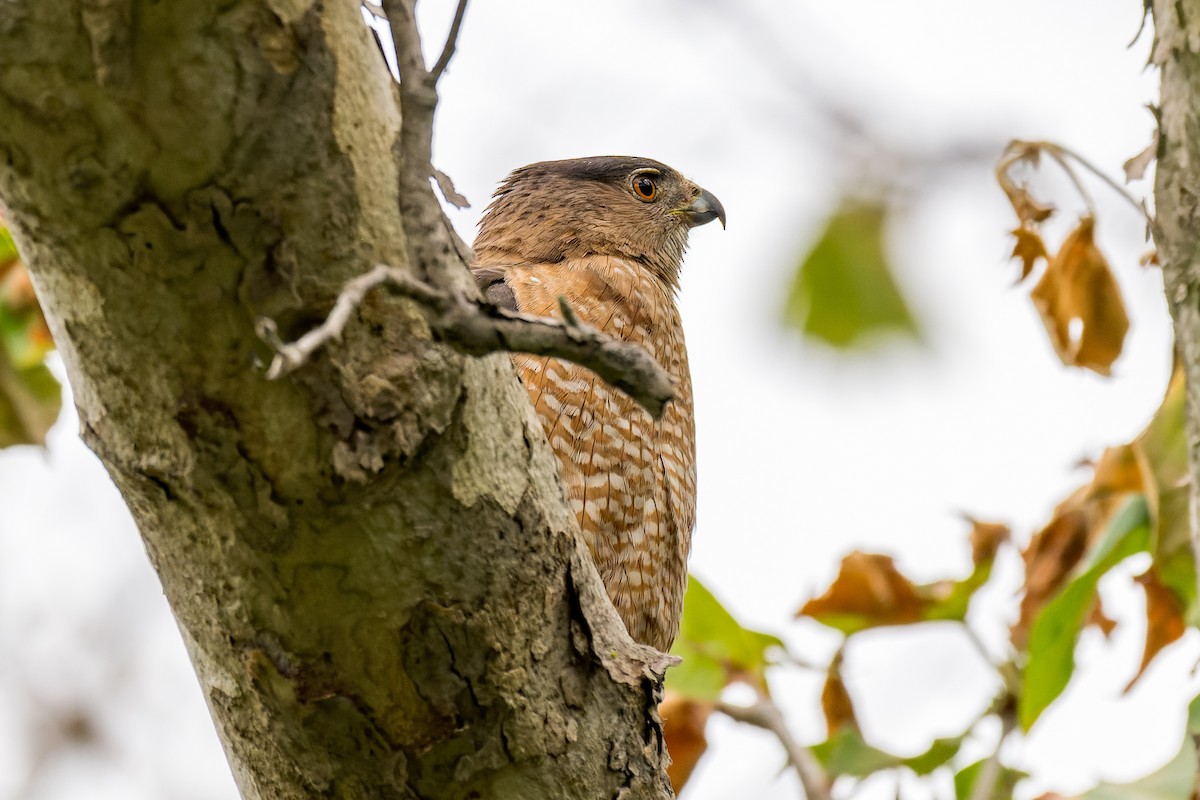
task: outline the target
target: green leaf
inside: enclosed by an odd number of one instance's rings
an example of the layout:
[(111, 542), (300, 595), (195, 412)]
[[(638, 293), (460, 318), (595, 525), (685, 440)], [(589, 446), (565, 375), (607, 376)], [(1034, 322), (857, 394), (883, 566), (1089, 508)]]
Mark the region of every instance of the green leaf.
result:
[(1196, 609), (1196, 564), (1190, 536), (1189, 480), (1187, 443), (1185, 431), (1185, 383), (1182, 370), (1178, 368), (1173, 375), (1163, 401), (1150, 423), (1133, 444), (1146, 487), (1153, 526), (1153, 557), (1163, 583), (1173, 591), (1185, 609), (1190, 609), (1189, 617), (1192, 624), (1200, 623), (1200, 615)]
[(19, 257), (14, 241), (9, 230), (0, 224), (0, 269), (8, 264), (17, 260)]
[(1188, 718), (1187, 731), (1189, 735), (1195, 737), (1200, 735), (1200, 694), (1197, 697), (1193, 698), (1188, 707)]
[(5, 305), (3, 297), (0, 297), (0, 348), (6, 350), (10, 361), (19, 369), (41, 364), (54, 346), (37, 307), (16, 311)]
[(865, 777), (875, 772), (899, 766), (900, 758), (873, 747), (865, 742), (857, 731), (850, 728), (844, 728), (824, 742), (812, 746), (810, 750), (830, 775), (839, 776)]
[(1185, 736), (1181, 749), (1167, 764), (1154, 772), (1134, 782), (1122, 784), (1102, 783), (1080, 796), (1079, 800), (1191, 800), (1196, 779), (1197, 765), (1196, 745), (1190, 736)]
[(684, 660), (668, 673), (666, 684), (669, 689), (694, 699), (715, 700), (726, 685), (735, 680), (746, 680), (762, 690), (766, 689), (765, 668), (770, 665), (769, 652), (772, 648), (786, 649), (782, 641), (776, 636), (745, 628), (732, 615), (695, 576), (690, 575), (680, 630), (671, 652)]
[(46, 434), (57, 418), (61, 408), (61, 386), (44, 364), (40, 363), (25, 367), (18, 367), (13, 363), (4, 347), (0, 345), (0, 448), (24, 444), (44, 445)]
[(917, 587), (918, 593), (931, 598), (928, 606), (922, 610), (922, 619), (929, 621), (964, 621), (971, 601), (976, 591), (984, 586), (991, 576), (993, 560), (989, 560), (976, 566), (967, 578), (949, 583), (949, 589), (934, 599), (931, 590), (940, 584), (922, 585)]
[(865, 777), (877, 771), (904, 767), (920, 775), (927, 775), (948, 763), (959, 752), (964, 736), (935, 740), (926, 751), (911, 757), (901, 757), (876, 748), (865, 742), (860, 733), (851, 728), (843, 728), (825, 742), (812, 746), (810, 750), (831, 776), (842, 776)]
[(1034, 620), (1029, 637), (1028, 656), (1023, 675), (1023, 684), (1018, 706), (1018, 718), (1023, 730), (1028, 731), (1040, 715), (1065, 689), (1073, 672), (1075, 644), (1095, 594), (1098, 581), (1109, 569), (1135, 553), (1146, 551), (1150, 545), (1149, 516), (1145, 498), (1139, 494), (1128, 502), (1116, 516), (1102, 538), (1093, 548), (1083, 566), (1082, 571), (1045, 605)]
[[(970, 800), (980, 773), (987, 759), (983, 759), (975, 762), (958, 771), (954, 776), (955, 796), (956, 800)], [(1021, 771), (1011, 769), (1001, 764), (991, 792), (987, 796), (991, 798), (1011, 797), (1017, 783), (1028, 774)]]
[(946, 764), (958, 754), (964, 737), (936, 739), (925, 752), (902, 760), (902, 765), (910, 769), (918, 775), (927, 775)]
[(898, 333), (915, 338), (919, 336), (918, 326), (892, 274), (884, 244), (884, 228), (889, 208), (881, 201), (847, 201), (828, 221), (825, 229), (800, 266), (791, 286), (784, 313), (785, 321), (805, 334), (839, 348), (845, 348), (862, 343), (868, 337), (882, 333)]
[(44, 444), (47, 431), (58, 417), (61, 407), (61, 386), (44, 364), (45, 355), (53, 348), (53, 342), (32, 292), (27, 273), (19, 262), (15, 245), (8, 230), (0, 224), (0, 448), (25, 444)]

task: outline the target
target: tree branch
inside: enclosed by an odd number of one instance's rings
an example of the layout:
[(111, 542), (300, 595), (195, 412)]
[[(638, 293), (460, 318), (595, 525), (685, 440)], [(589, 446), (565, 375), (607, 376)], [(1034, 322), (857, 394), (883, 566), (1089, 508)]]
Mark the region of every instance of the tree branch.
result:
[[(396, 157), (400, 164), (399, 203), (404, 222), (411, 262), (419, 274), (429, 277), (439, 285), (465, 288), (470, 278), (460, 266), (470, 260), (470, 249), (458, 236), (446, 217), (430, 183), (430, 178), (438, 175), (432, 164), (432, 128), (438, 100), (435, 75), (426, 69), (415, 13), (415, 0), (381, 0), (392, 34), (400, 77), (401, 132), (395, 144)], [(452, 55), (466, 5), (464, 0), (458, 7), (445, 48), (435, 67), (438, 76), (444, 70)], [(451, 185), (448, 179), (438, 179), (441, 186)]]
[(674, 393), (673, 382), (663, 369), (647, 352), (635, 345), (613, 339), (579, 321), (570, 306), (560, 297), (563, 320), (516, 314), (458, 292), (442, 292), (393, 267), (381, 264), (346, 284), (325, 321), (292, 343), (280, 341), (273, 321), (265, 318), (258, 321), (258, 334), (277, 352), (266, 376), (273, 380), (299, 367), (327, 342), (339, 338), (350, 318), (371, 290), (381, 286), (417, 302), (425, 313), (434, 337), (473, 357), (508, 351), (563, 358), (594, 370), (603, 380), (625, 392), (657, 419)]
[(454, 54), (458, 37), (468, 0), (459, 0), (453, 20), (442, 52), (436, 63), (428, 72), (427, 81), (432, 84), (436, 84), (444, 72)]
[(831, 800), (832, 796), (829, 789), (829, 781), (822, 768), (808, 749), (799, 744), (788, 729), (779, 709), (770, 698), (761, 697), (751, 706), (742, 706), (721, 702), (717, 703), (716, 710), (737, 721), (770, 731), (779, 739), (798, 775), (805, 793), (806, 800)]

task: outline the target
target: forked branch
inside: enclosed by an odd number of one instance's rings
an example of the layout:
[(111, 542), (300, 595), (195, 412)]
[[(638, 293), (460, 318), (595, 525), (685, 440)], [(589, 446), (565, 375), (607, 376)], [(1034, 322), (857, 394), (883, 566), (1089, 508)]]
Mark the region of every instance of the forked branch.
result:
[(760, 697), (752, 706), (743, 706), (722, 702), (717, 703), (716, 710), (736, 721), (764, 729), (774, 734), (783, 746), (799, 778), (807, 800), (831, 800), (829, 781), (823, 769), (811, 752), (797, 741), (787, 727), (780, 710), (768, 697)]
[(435, 340), (443, 342), (468, 355), (480, 356), (498, 352), (517, 352), (562, 358), (592, 369), (602, 379), (626, 393), (657, 419), (674, 393), (674, 383), (664, 370), (643, 348), (611, 338), (578, 320), (565, 300), (561, 300), (563, 320), (514, 313), (459, 292), (443, 292), (391, 266), (380, 264), (346, 284), (324, 322), (290, 344), (280, 340), (273, 320), (260, 318), (257, 332), (276, 352), (266, 376), (272, 380), (299, 367), (328, 342), (338, 339), (355, 311), (374, 288), (382, 287), (416, 302), (423, 311)]

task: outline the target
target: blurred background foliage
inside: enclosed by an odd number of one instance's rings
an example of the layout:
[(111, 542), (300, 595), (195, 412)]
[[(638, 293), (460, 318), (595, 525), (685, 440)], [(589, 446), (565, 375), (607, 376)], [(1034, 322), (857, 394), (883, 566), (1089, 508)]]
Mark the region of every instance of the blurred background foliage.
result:
[(0, 216), (0, 447), (27, 444), (44, 444), (46, 433), (57, 418), (61, 407), (61, 387), (46, 365), (45, 358), (53, 348), (53, 342), (37, 302), (29, 276), (20, 260), (11, 235)]
[[(1098, 591), (1100, 580), (1133, 557), (1149, 555), (1149, 564), (1130, 580), (1144, 592), (1143, 655), (1123, 691), (1130, 692), (1156, 657), (1198, 622), (1196, 562), (1190, 536), (1184, 378), (1177, 364), (1161, 407), (1136, 439), (1109, 447), (1092, 467), (1092, 480), (1061, 501), (1046, 525), (1019, 548), (1005, 525), (968, 518), (972, 569), (968, 576), (918, 583), (900, 572), (890, 555), (853, 551), (844, 558), (837, 576), (824, 592), (805, 601), (796, 613), (838, 631), (845, 639), (827, 665), (797, 664), (777, 637), (743, 628), (693, 576), (680, 636), (674, 650), (685, 662), (668, 676), (668, 741), (680, 740), (672, 778), (679, 793), (705, 750), (704, 726), (713, 711), (771, 729), (773, 703), (768, 675), (791, 669), (817, 669), (825, 673), (819, 701), (828, 738), (805, 749), (814, 763), (806, 767), (786, 735), (779, 742), (811, 800), (854, 797), (859, 781), (879, 773), (906, 771), (917, 777), (952, 770), (955, 800), (1009, 798), (1025, 774), (1000, 760), (1008, 739), (1027, 734), (1073, 679), (1076, 646), (1084, 629), (1092, 626), (1110, 638), (1119, 624), (1105, 614)], [(1142, 203), (1072, 152), (1054, 143), (1012, 142), (1001, 155), (996, 175), (1018, 218), (1012, 257), (1021, 263), (1020, 282), (1042, 271), (1029, 297), (1045, 324), (1049, 343), (1064, 365), (1108, 376), (1130, 327), (1120, 290), (1095, 240), (1093, 202), (1067, 159), (1076, 159), (1142, 210)], [(879, 749), (864, 738), (852, 694), (840, 675), (845, 643), (881, 628), (905, 629), (950, 623), (992, 668), (1000, 691), (958, 735), (921, 744), (919, 754), (905, 757)], [(836, 209), (798, 267), (784, 310), (785, 322), (811, 339), (848, 353), (894, 338), (919, 340), (919, 326), (892, 275), (886, 232), (888, 206), (882, 201), (850, 201)], [(1003, 653), (990, 653), (966, 618), (975, 594), (987, 586), (1000, 550), (1016, 551), (1025, 570), (1021, 590), (1009, 600), (1019, 610)], [(1176, 757), (1141, 780), (1125, 784), (1099, 783), (1076, 799), (1192, 800), (1197, 790), (1196, 698)], [(1043, 242), (1040, 225), (1054, 214), (1054, 205), (1039, 200), (1008, 170), (1020, 161), (1037, 168), (1042, 150), (1067, 171), (1087, 211), (1055, 250)], [(967, 759), (960, 750), (980, 727), (1001, 730), (991, 756)], [(721, 689), (739, 683), (754, 691), (754, 704), (735, 708), (721, 701)], [(1068, 800), (1051, 791), (1038, 800)]]

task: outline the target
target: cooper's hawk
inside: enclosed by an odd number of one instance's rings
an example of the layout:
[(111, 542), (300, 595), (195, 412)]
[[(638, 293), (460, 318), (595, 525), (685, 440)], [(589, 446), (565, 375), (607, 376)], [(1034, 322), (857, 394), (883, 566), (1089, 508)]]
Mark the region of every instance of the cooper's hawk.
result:
[(533, 164), (514, 171), (499, 187), (481, 222), (473, 271), (486, 296), (494, 303), (538, 316), (559, 316), (559, 296), (565, 297), (580, 319), (611, 336), (639, 344), (653, 356), (677, 382), (675, 396), (658, 422), (636, 403), (585, 368), (558, 359), (517, 354), (512, 358), (540, 417), (558, 462), (568, 498), (609, 596), (633, 639), (666, 651), (678, 633), (695, 512), (696, 480), (692, 393), (683, 332), (675, 301), (681, 264), (690, 228), (726, 216), (719, 200), (665, 165), (647, 158), (595, 157)]

